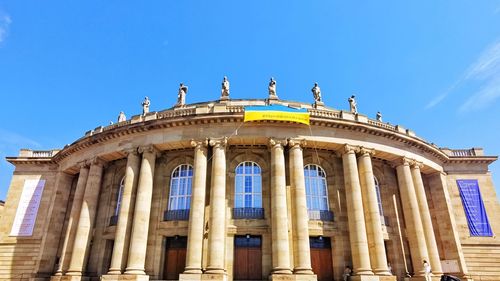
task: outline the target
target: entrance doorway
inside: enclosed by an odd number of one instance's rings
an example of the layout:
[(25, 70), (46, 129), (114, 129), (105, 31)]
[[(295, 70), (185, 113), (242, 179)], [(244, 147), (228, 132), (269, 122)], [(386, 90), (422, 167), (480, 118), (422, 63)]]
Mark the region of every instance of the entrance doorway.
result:
[(234, 245), (234, 251), (233, 280), (262, 280), (262, 250), (261, 248), (262, 240), (260, 236), (253, 236), (248, 235), (244, 236), (235, 236)]
[(311, 263), (313, 272), (317, 275), (317, 280), (322, 281), (333, 280), (333, 272), (331, 246), (331, 241), (329, 237), (310, 237), (310, 243)]
[(179, 280), (179, 274), (183, 272), (185, 268), (186, 259), (187, 237), (182, 237), (176, 236), (174, 237), (167, 237), (165, 244), (164, 270), (163, 275), (163, 279), (168, 280)]

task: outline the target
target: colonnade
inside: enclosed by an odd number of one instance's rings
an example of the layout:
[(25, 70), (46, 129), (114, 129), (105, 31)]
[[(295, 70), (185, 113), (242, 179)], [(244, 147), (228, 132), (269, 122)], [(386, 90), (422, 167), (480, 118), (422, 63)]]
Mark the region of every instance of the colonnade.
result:
[[(226, 223), (226, 156), (227, 138), (212, 138), (209, 140), (191, 141), (194, 152), (194, 166), (185, 272), (180, 276), (180, 280), (198, 280), (203, 275), (212, 280), (225, 280), (227, 273), (225, 267)], [(283, 280), (287, 278), (310, 280), (315, 278), (311, 268), (309, 233), (304, 174), (303, 153), (304, 139), (279, 139), (271, 138), (268, 143), (271, 157), (271, 190), (272, 266), (271, 277)], [(378, 207), (372, 164), (373, 150), (345, 144), (340, 153), (342, 157), (353, 274), (362, 280), (364, 276), (389, 276), (381, 220)], [(121, 276), (126, 276), (126, 280), (148, 280), (145, 270), (147, 243), (153, 188), (153, 178), (157, 152), (153, 145), (125, 151), (127, 158), (125, 182), (116, 230), (110, 269), (102, 280), (120, 280)], [(82, 275), (88, 254), (98, 201), (104, 164), (98, 157), (91, 161), (80, 163), (80, 171), (58, 267), (54, 276), (62, 280), (78, 280)], [(413, 265), (417, 276), (423, 276), (422, 260), (428, 260), (434, 272), (438, 274), (442, 271), (420, 169), (421, 163), (403, 157), (396, 167), (397, 175)], [(205, 214), (205, 206), (208, 159), (207, 154), (209, 144), (212, 148), (212, 163), (209, 214)], [(288, 145), (292, 218), (287, 213), (285, 149)], [(203, 271), (202, 254), (205, 215), (209, 215), (208, 226), (207, 267)], [(291, 247), (289, 239), (289, 222), (293, 225)]]

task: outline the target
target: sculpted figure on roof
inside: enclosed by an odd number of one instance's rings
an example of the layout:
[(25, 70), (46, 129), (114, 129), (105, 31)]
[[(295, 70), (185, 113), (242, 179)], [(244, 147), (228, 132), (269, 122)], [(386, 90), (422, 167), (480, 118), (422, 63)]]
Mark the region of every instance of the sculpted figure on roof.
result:
[(230, 85), (229, 81), (225, 75), (222, 82), (221, 96), (220, 100), (225, 100), (229, 99), (229, 95)]
[(188, 87), (182, 83), (181, 82), (179, 87), (178, 94), (178, 98), (176, 106), (184, 106), (185, 104), (185, 99), (188, 89)]
[(321, 90), (319, 86), (318, 87), (318, 83), (314, 83), (314, 87), (310, 90), (312, 91), (315, 102), (321, 102), (322, 100), (321, 94)]
[(270, 79), (270, 80), (268, 88), (269, 95), (269, 99), (278, 99), (278, 97), (276, 93), (276, 82), (272, 76)]
[(148, 112), (149, 114), (150, 101), (148, 97), (146, 96), (144, 100), (141, 105), (142, 105), (143, 109), (143, 115), (147, 114)]
[(348, 100), (350, 107), (350, 111), (355, 114), (357, 114), (358, 113), (357, 108), (357, 104), (355, 99), (355, 95), (352, 95)]
[(122, 110), (119, 114), (117, 122), (119, 123), (122, 122), (126, 121), (126, 117), (123, 111)]

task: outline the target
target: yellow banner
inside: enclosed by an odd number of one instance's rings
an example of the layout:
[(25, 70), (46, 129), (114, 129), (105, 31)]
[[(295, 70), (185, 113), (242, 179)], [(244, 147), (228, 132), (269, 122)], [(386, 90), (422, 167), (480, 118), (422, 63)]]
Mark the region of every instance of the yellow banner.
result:
[(308, 112), (295, 112), (273, 111), (270, 110), (266, 111), (245, 111), (244, 116), (244, 122), (251, 121), (266, 120), (287, 121), (301, 123), (306, 125), (310, 125), (310, 116)]

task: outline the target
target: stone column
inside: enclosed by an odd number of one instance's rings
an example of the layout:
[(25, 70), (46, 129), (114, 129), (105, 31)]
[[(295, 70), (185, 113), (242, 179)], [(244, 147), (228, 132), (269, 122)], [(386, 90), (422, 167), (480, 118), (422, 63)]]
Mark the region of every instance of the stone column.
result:
[(295, 217), (293, 217), (294, 248), (294, 259), (295, 265), (294, 270), (294, 274), (300, 274), (313, 275), (311, 265), (309, 236), (309, 222), (306, 198), (305, 187), (303, 156), (302, 146), (306, 144), (304, 140), (290, 139), (289, 142), (290, 179), (292, 195), (292, 205), (295, 212)]
[(398, 181), (401, 197), (407, 235), (410, 247), (411, 256), (415, 274), (417, 276), (424, 276), (423, 260), (428, 260), (428, 255), (424, 233), (417, 199), (410, 169), (410, 164), (411, 160), (403, 157), (402, 163), (396, 167)]
[(226, 220), (225, 213), (226, 215), (225, 189), (226, 191), (226, 160), (225, 151), (227, 143), (227, 138), (210, 139), (210, 144), (213, 148), (211, 182), (210, 205), (209, 230), (208, 237), (208, 265), (205, 273), (210, 274), (225, 274), (225, 232), (226, 228), (225, 224)]
[(192, 140), (191, 144), (194, 148), (194, 170), (192, 191), (188, 231), (188, 237), (186, 261), (185, 274), (202, 274), (202, 253), (203, 245), (204, 223), (204, 214), (206, 190), (207, 166), (207, 148), (208, 140), (196, 141)]
[(355, 275), (373, 275), (371, 267), (364, 214), (362, 199), (361, 188), (359, 178), (358, 169), (356, 161), (355, 148), (346, 144), (342, 155), (343, 163), (345, 189), (350, 241), (353, 266), (353, 271)]
[(411, 166), (411, 171), (417, 199), (426, 241), (427, 249), (429, 256), (429, 261), (432, 271), (433, 275), (439, 276), (443, 273), (442, 270), (438, 249), (434, 233), (430, 212), (427, 201), (425, 190), (422, 179), (420, 169), (423, 164), (416, 162)]
[(139, 148), (139, 153), (142, 153), (142, 158), (135, 204), (128, 256), (127, 266), (125, 274), (132, 275), (145, 275), (145, 263), (149, 225), (153, 187), (153, 178), (155, 166), (157, 150), (151, 145), (149, 146)]
[(137, 148), (133, 148), (126, 151), (127, 155), (127, 160), (124, 184), (117, 224), (115, 233), (115, 237), (111, 262), (108, 274), (111, 275), (121, 274), (125, 268), (128, 251), (128, 246), (132, 224), (132, 213), (134, 206), (134, 202), (133, 200), (137, 186), (140, 161), (140, 158), (138, 154)]
[(61, 276), (68, 266), (69, 260), (68, 249), (72, 249), (74, 243), (75, 235), (77, 228), (83, 199), (88, 176), (89, 172), (89, 168), (85, 162), (80, 162), (80, 170), (78, 179), (76, 187), (74, 194), (73, 201), (68, 222), (59, 262), (58, 267), (55, 274), (57, 276)]
[(272, 232), (272, 274), (291, 274), (288, 232), (287, 201), (286, 196), (286, 179), (284, 151), (284, 145), (286, 145), (286, 140), (269, 139), (269, 144), (271, 151), (271, 210)]
[(373, 171), (371, 157), (375, 152), (361, 147), (358, 160), (361, 189), (367, 234), (371, 265), (374, 273), (378, 275), (391, 275), (388, 270), (387, 261), (382, 229), (381, 220), (379, 209)]
[(84, 269), (84, 264), (90, 243), (95, 219), (100, 191), (104, 162), (97, 157), (90, 161), (91, 164), (86, 184), (78, 222), (69, 268), (65, 275), (77, 276), (81, 276)]

